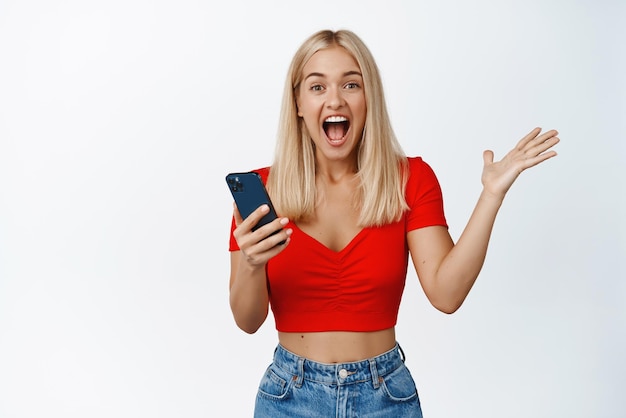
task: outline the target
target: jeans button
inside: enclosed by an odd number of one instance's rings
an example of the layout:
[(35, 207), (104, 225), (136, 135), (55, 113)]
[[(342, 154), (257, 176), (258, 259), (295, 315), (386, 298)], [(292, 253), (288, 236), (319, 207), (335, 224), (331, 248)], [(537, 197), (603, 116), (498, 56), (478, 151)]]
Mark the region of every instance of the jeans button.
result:
[(348, 373), (346, 369), (341, 369), (339, 372), (339, 377), (343, 379), (345, 379), (348, 375)]

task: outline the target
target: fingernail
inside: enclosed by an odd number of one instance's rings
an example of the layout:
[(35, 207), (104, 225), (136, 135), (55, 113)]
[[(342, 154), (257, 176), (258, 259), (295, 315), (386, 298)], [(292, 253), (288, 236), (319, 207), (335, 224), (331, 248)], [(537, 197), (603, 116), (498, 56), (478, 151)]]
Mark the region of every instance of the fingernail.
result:
[(287, 218), (282, 218), (280, 221), (281, 224), (283, 225), (287, 225), (289, 223), (289, 219)]

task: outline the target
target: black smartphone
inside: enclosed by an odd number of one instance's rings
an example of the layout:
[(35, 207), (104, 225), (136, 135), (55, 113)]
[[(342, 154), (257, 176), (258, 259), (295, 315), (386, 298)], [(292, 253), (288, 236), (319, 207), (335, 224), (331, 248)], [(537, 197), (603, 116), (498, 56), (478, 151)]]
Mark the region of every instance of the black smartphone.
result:
[[(226, 177), (227, 184), (239, 211), (243, 219), (247, 218), (251, 213), (263, 204), (268, 204), (270, 211), (251, 229), (254, 231), (266, 224), (271, 222), (278, 217), (263, 182), (259, 174), (255, 172), (243, 172), (241, 173), (229, 173)], [(280, 229), (271, 234), (278, 233)]]

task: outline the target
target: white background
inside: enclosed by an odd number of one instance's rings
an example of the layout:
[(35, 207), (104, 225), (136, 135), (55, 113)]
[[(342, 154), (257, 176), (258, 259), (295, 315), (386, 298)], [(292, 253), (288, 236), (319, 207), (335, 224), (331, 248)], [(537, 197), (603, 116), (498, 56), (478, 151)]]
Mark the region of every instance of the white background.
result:
[(296, 47), (319, 28), (351, 28), (365, 40), (379, 62), (394, 127), (407, 154), (420, 155), (434, 168), (442, 185), (450, 231), (457, 239), (479, 194), (483, 149), (492, 148), (498, 159), (534, 126), (560, 130), (559, 156), (523, 174), (511, 190), (497, 220), (484, 270), (462, 309), (450, 317), (439, 313), (427, 303), (412, 271), (409, 275), (398, 324), (398, 337), (419, 388), (425, 417), (622, 417), (626, 379), (626, 222), (626, 170), (625, 3), (617, 0), (399, 1), (240, 1), (160, 0), (66, 1), (4, 0), (0, 5), (0, 417), (251, 417), (256, 387), (276, 345), (273, 317), (253, 336), (236, 329), (228, 304), (228, 236), (232, 206), (224, 175), (271, 164), (284, 77)]

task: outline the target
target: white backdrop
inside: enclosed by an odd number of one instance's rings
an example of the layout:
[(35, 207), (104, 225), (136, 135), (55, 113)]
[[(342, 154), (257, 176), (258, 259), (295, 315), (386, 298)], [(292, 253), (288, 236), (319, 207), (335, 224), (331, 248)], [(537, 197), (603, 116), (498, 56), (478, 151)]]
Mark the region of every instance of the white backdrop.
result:
[(384, 80), (392, 121), (406, 152), (429, 161), (441, 181), (451, 233), (457, 239), (479, 194), (483, 149), (492, 148), (498, 159), (534, 126), (560, 130), (559, 157), (524, 174), (511, 190), (497, 220), (485, 268), (462, 309), (450, 317), (437, 312), (427, 302), (412, 271), (408, 278), (397, 333), (419, 388), (425, 417), (623, 417), (623, 389), (626, 385), (626, 242), (625, 203), (626, 112), (625, 3), (619, 0), (401, 1), (254, 1), (144, 0), (82, 1), (4, 0), (0, 6), (0, 417), (251, 417), (256, 387), (277, 342), (271, 317), (255, 336), (237, 330), (228, 308), (228, 234), (232, 205), (223, 177), (227, 172), (257, 168), (271, 163), (284, 76), (293, 52), (304, 39), (318, 29), (351, 28), (363, 38), (377, 58)]

